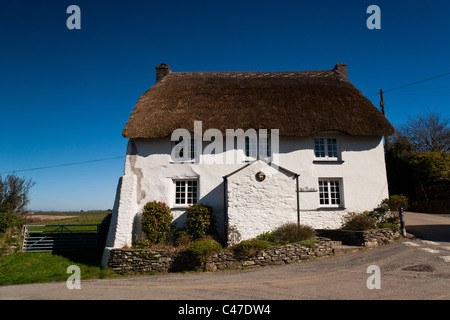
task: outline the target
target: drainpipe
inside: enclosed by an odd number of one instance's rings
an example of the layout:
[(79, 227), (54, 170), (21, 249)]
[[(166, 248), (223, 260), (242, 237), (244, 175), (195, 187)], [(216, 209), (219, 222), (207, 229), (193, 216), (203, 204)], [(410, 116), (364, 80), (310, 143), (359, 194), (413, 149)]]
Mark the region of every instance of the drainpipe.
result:
[(297, 221), (300, 226), (300, 207), (299, 190), (299, 174), (295, 174), (296, 184), (297, 202)]
[(223, 197), (224, 203), (224, 243), (227, 244), (228, 242), (228, 216), (227, 197), (227, 176), (225, 176), (223, 177), (224, 183), (224, 199)]

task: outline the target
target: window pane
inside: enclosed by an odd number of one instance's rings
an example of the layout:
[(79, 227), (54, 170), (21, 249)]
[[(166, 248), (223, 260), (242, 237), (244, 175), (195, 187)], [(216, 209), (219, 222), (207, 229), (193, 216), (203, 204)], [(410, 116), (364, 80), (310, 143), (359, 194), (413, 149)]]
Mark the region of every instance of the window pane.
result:
[(174, 160), (182, 160), (185, 150), (183, 149), (187, 149), (187, 158), (192, 160), (193, 158), (194, 160), (197, 154), (196, 147), (196, 143), (194, 139), (193, 139), (186, 142), (186, 148), (183, 148), (182, 140), (177, 141), (173, 142), (175, 143), (175, 155), (176, 159)]
[(188, 180), (184, 181), (175, 181), (175, 204), (196, 204), (197, 202), (197, 188), (198, 182), (194, 180)]
[(330, 157), (337, 158), (338, 154), (337, 153), (337, 139), (327, 139), (327, 141), (328, 157)]
[(325, 157), (325, 146), (324, 139), (322, 138), (316, 138), (315, 141), (315, 156), (318, 157)]
[(340, 184), (340, 180), (319, 180), (319, 201), (321, 205), (340, 205), (341, 203)]
[(178, 141), (173, 142), (175, 143), (175, 155), (176, 159), (174, 160), (178, 160), (182, 158), (184, 153), (183, 152), (182, 144), (179, 143), (183, 140), (180, 140)]
[(270, 148), (269, 139), (267, 138), (259, 138), (259, 155), (260, 155), (265, 158), (270, 157)]
[(193, 139), (191, 139), (190, 142), (190, 159), (195, 159), (197, 155), (196, 148), (196, 141)]
[(197, 192), (197, 181), (187, 181), (188, 185), (187, 198), (187, 203), (190, 204), (196, 204)]
[(245, 137), (245, 155), (248, 157), (255, 158), (256, 160), (257, 156), (257, 139), (248, 137)]
[(329, 200), (328, 187), (327, 181), (319, 181), (319, 200), (321, 205), (325, 205), (329, 204)]

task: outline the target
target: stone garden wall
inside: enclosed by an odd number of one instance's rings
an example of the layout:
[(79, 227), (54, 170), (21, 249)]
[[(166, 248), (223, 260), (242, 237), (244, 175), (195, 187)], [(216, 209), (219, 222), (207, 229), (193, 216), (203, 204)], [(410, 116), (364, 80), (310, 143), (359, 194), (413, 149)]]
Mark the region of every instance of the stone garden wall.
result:
[(205, 269), (210, 271), (268, 266), (279, 265), (310, 260), (314, 258), (330, 256), (334, 255), (334, 241), (340, 241), (345, 245), (365, 247), (372, 247), (390, 243), (402, 236), (399, 232), (388, 228), (365, 231), (333, 230), (316, 230), (319, 237), (326, 237), (315, 243), (311, 247), (299, 244), (292, 244), (281, 246), (275, 246), (267, 248), (254, 255), (244, 256), (230, 249), (214, 253), (208, 259), (204, 266), (195, 260), (188, 251), (176, 252), (168, 252), (159, 250), (133, 249), (111, 249), (109, 264), (118, 274), (136, 274), (158, 272), (174, 272)]
[[(315, 258), (329, 256), (334, 254), (331, 241), (320, 241), (315, 243), (312, 247), (297, 244), (269, 247), (252, 256), (243, 256), (231, 250), (220, 251), (211, 255), (206, 263), (206, 269), (212, 271), (230, 269), (237, 269), (245, 267), (256, 267), (278, 265), (309, 260)], [(192, 270), (202, 270), (204, 266), (194, 260), (189, 252), (184, 252), (173, 253), (155, 250), (112, 249), (110, 256), (109, 266), (113, 268), (117, 273), (122, 274), (161, 272), (172, 272)]]
[(343, 245), (358, 246), (371, 247), (375, 246), (389, 243), (396, 239), (401, 237), (399, 232), (390, 228), (381, 228), (379, 229), (364, 231), (340, 230), (342, 229), (330, 230), (324, 229), (316, 230), (318, 236), (325, 237), (329, 238), (336, 241), (341, 241)]

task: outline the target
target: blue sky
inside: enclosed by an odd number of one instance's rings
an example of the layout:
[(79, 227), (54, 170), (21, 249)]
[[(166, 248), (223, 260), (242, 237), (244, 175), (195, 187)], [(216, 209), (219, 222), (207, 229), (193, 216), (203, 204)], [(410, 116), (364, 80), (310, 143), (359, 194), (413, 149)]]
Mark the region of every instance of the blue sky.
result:
[[(164, 61), (175, 71), (279, 71), (332, 69), (337, 62), (347, 62), (350, 81), (378, 107), (380, 89), (387, 90), (450, 72), (450, 1), (370, 1), (358, 0), (336, 1), (178, 1), (171, 0), (157, 1), (80, 1), (18, 1), (0, 2), (0, 173), (16, 171), (19, 176), (32, 179), (36, 183), (31, 192), (30, 210), (83, 210), (112, 208), (118, 179), (123, 174), (124, 158), (37, 170), (19, 171), (26, 169), (124, 156), (127, 142), (120, 134), (139, 96), (155, 83), (155, 66)], [(439, 78), (386, 93), (384, 97), (388, 118), (394, 126), (404, 122), (409, 118), (435, 109), (450, 118), (450, 74)], [(81, 8), (81, 30), (70, 30), (66, 27), (67, 7), (74, 4)], [(381, 8), (381, 29), (370, 30), (366, 27), (367, 7), (374, 4)]]

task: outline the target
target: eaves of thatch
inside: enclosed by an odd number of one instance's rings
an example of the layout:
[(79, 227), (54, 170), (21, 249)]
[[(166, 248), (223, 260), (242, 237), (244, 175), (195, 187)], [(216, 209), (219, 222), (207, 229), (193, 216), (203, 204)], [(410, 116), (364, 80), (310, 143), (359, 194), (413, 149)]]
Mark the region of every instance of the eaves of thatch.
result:
[(167, 65), (157, 66), (157, 82), (140, 97), (123, 131), (123, 136), (127, 138), (153, 138), (169, 136), (176, 129), (183, 128), (193, 132), (194, 121), (202, 121), (203, 131), (212, 128), (218, 129), (225, 134), (226, 129), (279, 129), (279, 136), (309, 136), (325, 131), (339, 131), (346, 134), (358, 136), (388, 136), (393, 134), (394, 130), (392, 126), (380, 112), (346, 77), (346, 64), (339, 64), (334, 70), (278, 72), (172, 72)]

